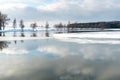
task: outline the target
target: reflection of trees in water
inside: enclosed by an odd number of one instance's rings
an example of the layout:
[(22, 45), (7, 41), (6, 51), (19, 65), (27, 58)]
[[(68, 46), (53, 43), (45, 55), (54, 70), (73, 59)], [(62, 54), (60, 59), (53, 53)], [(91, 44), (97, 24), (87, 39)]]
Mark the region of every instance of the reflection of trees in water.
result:
[(21, 40), (21, 43), (25, 42), (23, 41), (25, 40)]
[(3, 32), (3, 36), (5, 37), (5, 32)]
[[(22, 31), (20, 37), (25, 37), (24, 31)], [(21, 40), (21, 43), (25, 42), (23, 41), (25, 40)]]
[(20, 36), (22, 37), (25, 37), (24, 31), (23, 33), (22, 31)]
[(36, 32), (33, 32), (31, 36), (32, 37), (37, 37), (37, 36)]
[(5, 32), (0, 32), (0, 36), (1, 36), (5, 37)]
[[(30, 36), (30, 37), (38, 37), (39, 34), (37, 32), (30, 32), (30, 34), (25, 34), (25, 32), (24, 31), (22, 31), (19, 33), (18, 32), (12, 32), (12, 35), (9, 35), (9, 36), (12, 36), (12, 37), (27, 37), (27, 36)], [(45, 32), (42, 32), (40, 34), (46, 37), (50, 37), (50, 34), (48, 30), (46, 30)], [(0, 37), (6, 37), (6, 34), (9, 34), (9, 32), (6, 32), (6, 33), (5, 32), (0, 32)], [(8, 36), (8, 35), (7, 35)]]
[(8, 47), (9, 42), (5, 41), (0, 41), (0, 50), (4, 50), (3, 49)]
[(2, 36), (2, 32), (0, 32), (0, 36)]
[(17, 41), (15, 39), (14, 43), (17, 44)]
[(47, 37), (49, 37), (49, 32), (50, 31), (46, 30), (45, 35)]
[(13, 34), (13, 37), (16, 37), (17, 36), (15, 31)]

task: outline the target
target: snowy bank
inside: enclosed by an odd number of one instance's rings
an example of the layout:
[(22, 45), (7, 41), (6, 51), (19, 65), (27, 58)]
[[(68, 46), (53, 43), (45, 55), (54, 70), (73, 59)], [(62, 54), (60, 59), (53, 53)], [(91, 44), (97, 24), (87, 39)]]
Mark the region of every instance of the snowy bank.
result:
[(75, 33), (67, 33), (57, 34), (53, 34), (53, 37), (58, 38), (106, 38), (104, 39), (108, 38), (111, 39), (115, 38), (116, 39), (120, 39), (120, 31), (110, 31), (112, 32), (108, 31), (110, 32), (89, 32)]
[(69, 33), (57, 34), (53, 34), (53, 36), (56, 40), (57, 39), (61, 41), (68, 42), (72, 42), (80, 44), (120, 44), (120, 31), (110, 31), (108, 32), (89, 32), (75, 33)]

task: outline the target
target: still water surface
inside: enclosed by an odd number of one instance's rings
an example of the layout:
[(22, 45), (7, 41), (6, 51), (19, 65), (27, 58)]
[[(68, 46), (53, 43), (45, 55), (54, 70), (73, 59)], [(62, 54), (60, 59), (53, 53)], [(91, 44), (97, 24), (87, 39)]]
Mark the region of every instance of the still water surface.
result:
[[(9, 36), (13, 35), (13, 40), (6, 40), (0, 41), (0, 80), (120, 80), (120, 44), (104, 43), (89, 43), (89, 42), (82, 44), (84, 43), (76, 42), (73, 38), (71, 42), (69, 38), (69, 42), (65, 39), (62, 40), (51, 37), (45, 35), (44, 38), (36, 39), (32, 39), (24, 40), (24, 37), (20, 40), (14, 40), (14, 33), (5, 33), (6, 37), (4, 35), (4, 37), (8, 39), (10, 37)], [(33, 37), (40, 37), (41, 33), (34, 34), (35, 36), (31, 36), (32, 34), (33, 33), (22, 33), (26, 36), (20, 36), (23, 37), (29, 36)], [(97, 40), (102, 41), (101, 39), (97, 39)], [(20, 35), (18, 32), (16, 35)]]

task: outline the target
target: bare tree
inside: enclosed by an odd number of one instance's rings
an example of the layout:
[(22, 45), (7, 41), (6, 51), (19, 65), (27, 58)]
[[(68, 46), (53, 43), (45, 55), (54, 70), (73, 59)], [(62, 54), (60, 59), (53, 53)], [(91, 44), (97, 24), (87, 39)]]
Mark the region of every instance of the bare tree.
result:
[(5, 25), (9, 23), (6, 22), (10, 20), (6, 14), (2, 14), (0, 11), (0, 29), (1, 31), (3, 26), (3, 31), (5, 29)]
[(24, 24), (23, 20), (20, 20), (20, 25), (22, 32), (24, 28), (25, 27)]
[(16, 19), (14, 19), (13, 22), (13, 28), (15, 29), (17, 24), (16, 21)]
[(45, 27), (47, 31), (49, 27), (49, 23), (47, 21)]
[(33, 30), (34, 31), (37, 26), (37, 23), (33, 23), (30, 25)]

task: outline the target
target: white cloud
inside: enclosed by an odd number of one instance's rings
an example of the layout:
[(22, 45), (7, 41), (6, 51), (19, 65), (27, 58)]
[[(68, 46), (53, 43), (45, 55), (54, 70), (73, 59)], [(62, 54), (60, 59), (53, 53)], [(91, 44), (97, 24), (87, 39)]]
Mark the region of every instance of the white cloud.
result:
[(45, 47), (40, 47), (39, 46), (38, 51), (43, 52), (47, 52), (49, 54), (57, 55), (63, 57), (70, 55), (75, 55), (77, 54), (72, 51), (70, 53), (70, 50), (66, 48), (63, 48), (59, 46), (43, 46)]
[(20, 2), (20, 0), (0, 0), (0, 4), (12, 3)]
[(27, 4), (32, 3), (36, 3), (41, 1), (45, 1), (43, 0), (0, 0), (0, 4), (13, 3), (29, 3)]
[[(15, 11), (19, 9), (24, 9), (28, 6), (26, 4), (20, 3), (15, 3), (17, 4), (13, 3), (7, 3), (9, 4), (4, 4), (0, 5), (0, 10), (5, 12), (13, 11), (14, 10)], [(9, 10), (10, 11), (8, 11), (8, 10)]]
[[(0, 4), (0, 10), (9, 15), (12, 19), (16, 17), (18, 19), (24, 19), (26, 21), (52, 21), (50, 22), (61, 21), (59, 22), (64, 21), (79, 21), (77, 22), (86, 21), (96, 21), (113, 20), (120, 20), (119, 17), (120, 17), (119, 13), (120, 13), (119, 7), (120, 9), (120, 1), (116, 0), (68, 0), (52, 0), (49, 4), (47, 0), (26, 0), (28, 1), (13, 0), (11, 1), (6, 0), (4, 1), (0, 1), (1, 6)], [(6, 4), (5, 2), (9, 1)], [(1, 4), (1, 3), (5, 3), (4, 4)]]
[(6, 48), (8, 49), (3, 49), (1, 52), (4, 54), (14, 55), (19, 54), (27, 54), (28, 52), (28, 50), (24, 49), (11, 48)]
[(29, 57), (25, 56), (7, 56), (3, 57), (4, 56), (0, 57), (0, 65), (1, 63), (0, 70), (0, 79), (3, 80), (27, 80), (25, 79), (34, 80), (50, 80), (48, 79), (56, 80), (56, 78), (59, 79), (70, 79), (75, 80), (73, 79), (78, 79), (78, 80), (82, 78), (83, 79), (87, 79), (91, 78), (95, 80), (108, 80), (116, 78), (119, 80), (119, 76), (120, 72), (119, 69), (120, 65), (119, 62), (103, 61), (97, 61), (91, 60), (93, 61), (84, 60), (78, 57), (71, 57), (55, 59), (46, 58), (38, 56), (33, 56)]

